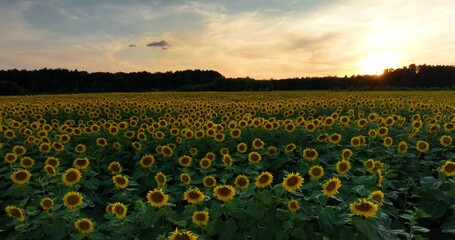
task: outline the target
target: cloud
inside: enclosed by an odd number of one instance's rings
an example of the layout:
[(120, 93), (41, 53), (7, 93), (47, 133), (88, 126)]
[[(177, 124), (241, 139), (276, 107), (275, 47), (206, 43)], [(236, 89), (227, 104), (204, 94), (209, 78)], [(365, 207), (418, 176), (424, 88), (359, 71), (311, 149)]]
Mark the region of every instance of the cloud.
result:
[(154, 41), (150, 43), (149, 43), (145, 46), (150, 47), (161, 47), (161, 49), (165, 50), (169, 48), (171, 45), (167, 42), (164, 40), (160, 41)]

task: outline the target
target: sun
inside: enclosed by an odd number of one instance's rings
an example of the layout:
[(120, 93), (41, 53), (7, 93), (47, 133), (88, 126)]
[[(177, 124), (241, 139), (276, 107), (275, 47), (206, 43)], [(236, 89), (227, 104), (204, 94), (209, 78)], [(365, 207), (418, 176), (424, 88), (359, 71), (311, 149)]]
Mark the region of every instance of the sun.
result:
[(379, 75), (383, 73), (384, 69), (391, 68), (395, 68), (399, 67), (399, 61), (397, 56), (393, 54), (385, 53), (373, 53), (375, 54), (370, 54), (361, 59), (358, 65), (360, 69), (360, 74), (373, 75)]

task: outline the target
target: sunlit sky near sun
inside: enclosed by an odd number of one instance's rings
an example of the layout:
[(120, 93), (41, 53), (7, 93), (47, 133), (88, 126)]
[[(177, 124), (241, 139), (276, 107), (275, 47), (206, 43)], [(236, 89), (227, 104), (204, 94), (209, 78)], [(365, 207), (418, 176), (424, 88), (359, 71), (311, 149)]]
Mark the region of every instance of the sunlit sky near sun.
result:
[(66, 0), (0, 0), (0, 69), (23, 69), (62, 68), (84, 70), (91, 72), (102, 71), (116, 72), (149, 71), (172, 71), (190, 69), (205, 69), (216, 70), (228, 77), (251, 77), (260, 79), (314, 76), (365, 74), (381, 74), (384, 68), (399, 67), (412, 63), (455, 65), (455, 0), (276, 0), (198, 0), (192, 1), (160, 0)]

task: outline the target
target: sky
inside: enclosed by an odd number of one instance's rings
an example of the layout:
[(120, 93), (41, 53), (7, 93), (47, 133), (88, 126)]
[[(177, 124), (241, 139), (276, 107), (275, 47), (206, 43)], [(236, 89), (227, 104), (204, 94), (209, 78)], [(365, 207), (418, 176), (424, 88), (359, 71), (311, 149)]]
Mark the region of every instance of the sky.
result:
[(384, 68), (396, 68), (412, 64), (455, 65), (455, 0), (224, 0), (141, 0), (0, 0), (0, 69), (26, 69), (59, 68), (84, 70), (90, 72), (133, 72), (140, 71), (159, 72), (192, 69), (215, 70), (227, 77), (250, 77), (258, 79), (274, 79), (310, 76), (340, 76), (356, 74), (381, 74)]

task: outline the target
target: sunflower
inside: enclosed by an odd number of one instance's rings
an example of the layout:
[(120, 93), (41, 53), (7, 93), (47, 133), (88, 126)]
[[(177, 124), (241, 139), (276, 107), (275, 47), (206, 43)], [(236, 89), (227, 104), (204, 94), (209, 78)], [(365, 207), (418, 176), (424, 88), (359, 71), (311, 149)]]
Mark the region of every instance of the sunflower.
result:
[(304, 178), (302, 177), (301, 177), (299, 173), (290, 173), (285, 177), (283, 179), (282, 185), (288, 192), (292, 192), (296, 190), (301, 188), (301, 187), (304, 182)]
[(382, 187), (383, 178), (382, 174), (382, 170), (381, 169), (377, 169), (376, 174), (377, 172), (378, 178), (378, 180), (376, 186), (378, 187)]
[(77, 144), (79, 145), (76, 145), (75, 149), (76, 153), (82, 154), (86, 152), (87, 151), (87, 147), (86, 146), (82, 144)]
[(43, 198), (40, 202), (40, 206), (41, 206), (43, 210), (50, 210), (53, 206), (54, 204), (52, 199), (50, 198)]
[(330, 178), (332, 179), (328, 179), (323, 185), (322, 188), (323, 188), (322, 192), (325, 196), (329, 197), (334, 195), (338, 193), (338, 190), (341, 186), (342, 185), (340, 179), (336, 178)]
[(275, 146), (271, 146), (267, 149), (267, 153), (269, 156), (275, 154), (277, 152), (277, 148)]
[(52, 147), (55, 151), (60, 152), (64, 150), (65, 148), (63, 144), (59, 142), (53, 142), (52, 145)]
[(86, 234), (90, 233), (94, 231), (94, 225), (92, 221), (90, 219), (86, 218), (81, 218), (83, 219), (78, 219), (75, 223), (75, 228), (80, 232), (84, 234)]
[(313, 161), (317, 159), (318, 155), (318, 153), (316, 149), (307, 148), (303, 150), (303, 157), (308, 160)]
[(140, 163), (141, 167), (145, 169), (149, 168), (154, 164), (155, 160), (154, 156), (152, 155), (146, 155), (144, 156), (140, 159)]
[(100, 147), (106, 147), (108, 144), (107, 140), (104, 138), (97, 138), (96, 141), (96, 145)]
[(72, 209), (77, 207), (81, 205), (83, 201), (83, 197), (81, 193), (73, 191), (66, 193), (63, 198), (63, 200), (64, 206), (68, 208), (68, 209)]
[(318, 135), (317, 140), (317, 141), (321, 143), (327, 140), (329, 136), (327, 133), (325, 133)]
[(205, 195), (198, 189), (190, 189), (186, 191), (185, 191), (183, 195), (184, 199), (185, 200), (192, 204), (198, 204), (204, 201), (205, 197)]
[(429, 148), (429, 144), (426, 141), (420, 140), (418, 142), (417, 140), (416, 147), (417, 151), (421, 153), (428, 152)]
[(336, 163), (336, 167), (337, 173), (343, 175), (347, 173), (351, 168), (350, 162), (346, 160), (341, 160), (343, 161), (339, 161)]
[(449, 176), (454, 176), (455, 174), (455, 162), (449, 160), (445, 162), (445, 164), (441, 167), (440, 171), (443, 172), (446, 176), (451, 177)]
[(186, 173), (182, 173), (180, 176), (180, 181), (185, 185), (189, 185), (191, 182), (191, 177), (190, 175)]
[(25, 147), (21, 146), (14, 146), (12, 150), (14, 154), (15, 154), (19, 157), (25, 155), (25, 154), (27, 151), (27, 149)]
[(294, 199), (293, 199), (289, 201), (287, 205), (288, 209), (292, 212), (296, 212), (299, 208), (300, 210), (300, 206), (298, 201)]
[(181, 165), (183, 167), (189, 167), (191, 165), (192, 159), (190, 156), (184, 155), (180, 157), (178, 161), (179, 161), (179, 165)]
[(352, 147), (360, 147), (361, 145), (361, 141), (359, 137), (357, 136), (353, 137), (352, 136), (350, 143)]
[(388, 133), (388, 128), (386, 127), (382, 127), (378, 129), (377, 132), (378, 136), (381, 137), (385, 137)]
[(444, 125), (444, 129), (446, 132), (450, 132), (454, 130), (455, 128), (455, 124), (453, 123), (447, 123), (445, 124)]
[(156, 182), (158, 186), (162, 187), (166, 185), (167, 181), (166, 174), (165, 176), (162, 172), (158, 172), (155, 176), (155, 178), (154, 176)]
[(350, 209), (352, 213), (358, 216), (362, 216), (366, 218), (372, 217), (375, 216), (376, 213), (378, 209), (378, 205), (369, 201), (368, 201), (364, 198), (360, 199), (358, 199), (358, 201), (350, 204)]
[(238, 152), (243, 153), (245, 153), (247, 150), (248, 149), (247, 144), (242, 142), (243, 143), (239, 143), (236, 148)]
[(169, 236), (168, 240), (197, 240), (198, 238), (199, 237), (190, 231), (182, 231), (180, 232), (176, 227), (176, 230)]
[(390, 147), (393, 143), (393, 138), (391, 137), (385, 137), (383, 140), (383, 145), (386, 147)]
[(87, 169), (90, 164), (90, 160), (88, 158), (84, 157), (85, 158), (76, 158), (73, 162), (73, 166), (81, 170), (83, 170)]
[(207, 224), (209, 220), (209, 213), (206, 211), (197, 211), (193, 213), (192, 218), (193, 223), (197, 225), (207, 225)]
[(237, 189), (244, 190), (248, 188), (250, 184), (250, 181), (247, 176), (243, 175), (239, 175), (235, 178), (234, 183)]
[(323, 177), (324, 173), (324, 168), (322, 166), (316, 165), (311, 167), (308, 172), (311, 177), (311, 179), (318, 180)]
[(346, 148), (342, 150), (342, 155), (341, 153), (342, 160), (347, 160), (347, 161), (352, 157), (353, 153), (351, 149), (347, 148)]
[(402, 154), (406, 153), (408, 149), (408, 145), (405, 141), (401, 141), (398, 145), (397, 147), (397, 151)]
[(256, 179), (255, 186), (259, 188), (264, 188), (268, 186), (272, 183), (273, 179), (273, 175), (269, 172), (262, 172)]
[(28, 169), (33, 167), (35, 163), (35, 161), (31, 158), (27, 156), (25, 156), (21, 158), (20, 163), (21, 167), (24, 168)]
[(17, 161), (17, 155), (13, 153), (7, 153), (6, 155), (5, 153), (4, 159), (7, 163), (11, 164)]
[(127, 213), (128, 209), (126, 205), (120, 202), (116, 202), (111, 205), (111, 210), (110, 212), (116, 217), (119, 219), (124, 219)]
[(215, 186), (216, 186), (217, 181), (216, 180), (213, 176), (205, 176), (203, 179), (203, 183), (204, 187), (208, 187), (211, 188)]
[(118, 151), (119, 150), (120, 150), (122, 146), (121, 145), (119, 142), (115, 142), (113, 145), (113, 148)]
[(58, 158), (54, 157), (48, 157), (45, 162), (45, 164), (47, 164), (51, 165), (56, 168), (59, 167), (60, 163), (60, 160)]
[(264, 147), (265, 143), (259, 138), (255, 138), (252, 142), (252, 145), (253, 149), (258, 150), (262, 149)]
[(379, 206), (381, 206), (383, 202), (384, 198), (384, 193), (382, 191), (378, 190), (377, 191), (373, 191), (368, 197), (370, 199), (372, 199), (376, 201)]
[(57, 175), (55, 174), (57, 174), (55, 169), (52, 165), (46, 164), (44, 167), (44, 171), (46, 172), (48, 176), (53, 177)]
[(4, 130), (4, 135), (7, 139), (11, 140), (15, 138), (16, 136), (14, 131), (13, 130), (9, 130), (9, 129), (5, 131)]
[(199, 162), (200, 167), (203, 169), (207, 169), (211, 167), (212, 161), (210, 161), (207, 157), (203, 157)]
[(342, 138), (340, 134), (336, 133), (334, 134), (332, 134), (328, 139), (330, 143), (335, 144), (339, 143), (340, 142)]
[(127, 186), (129, 181), (127, 176), (121, 175), (119, 174), (112, 177), (113, 182), (116, 188), (125, 189)]
[(221, 185), (214, 188), (213, 191), (214, 196), (219, 200), (225, 202), (231, 200), (236, 195), (235, 190), (232, 186), (228, 185)]
[(170, 197), (161, 190), (162, 189), (157, 189), (155, 188), (154, 190), (150, 190), (147, 194), (147, 200), (149, 204), (153, 207), (157, 208), (162, 207), (168, 202), (169, 198)]
[(441, 136), (439, 140), (440, 144), (444, 147), (450, 147), (448, 146), (452, 145), (453, 140), (451, 136), (447, 135), (442, 135), (444, 136)]
[(39, 147), (39, 151), (42, 153), (50, 153), (51, 149), (52, 149), (50, 144), (46, 142), (42, 142), (44, 143), (41, 143)]
[(248, 159), (249, 163), (254, 164), (258, 164), (261, 160), (262, 159), (261, 155), (257, 152), (253, 151), (248, 154)]
[(374, 170), (374, 166), (375, 168), (374, 163), (376, 162), (372, 159), (368, 159), (365, 163), (364, 161), (364, 166), (371, 174)]
[(230, 131), (230, 135), (232, 139), (236, 139), (240, 137), (242, 132), (241, 133), (241, 129), (233, 129), (231, 130)]
[(142, 148), (142, 146), (140, 142), (132, 142), (131, 145), (135, 151), (140, 151)]
[(194, 148), (190, 148), (189, 153), (190, 151), (190, 155), (194, 157), (195, 156), (198, 154), (198, 149), (193, 147)]
[(120, 163), (116, 161), (111, 162), (108, 166), (108, 170), (110, 170), (112, 174), (119, 174), (121, 173), (123, 169)]
[(62, 174), (62, 182), (64, 182), (64, 184), (68, 186), (72, 186), (78, 183), (81, 179), (81, 175), (80, 171), (76, 168), (70, 168), (66, 170), (64, 174)]
[(30, 179), (32, 175), (31, 174), (28, 170), (24, 169), (19, 169), (11, 174), (10, 179), (16, 184), (20, 185), (24, 185), (29, 182)]
[(233, 161), (232, 157), (228, 154), (224, 155), (223, 156), (223, 162), (224, 166), (229, 168), (232, 167)]
[(377, 137), (377, 133), (376, 130), (372, 129), (371, 128), (368, 132), (368, 135), (371, 136), (369, 137), (373, 139)]
[(21, 222), (25, 221), (25, 213), (23, 209), (15, 206), (10, 205), (6, 207), (5, 210), (7, 214), (10, 218), (14, 218), (19, 221)]

